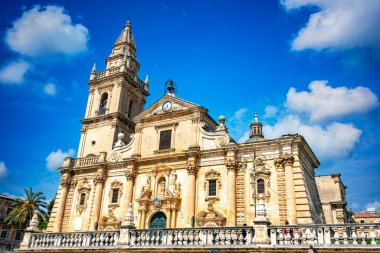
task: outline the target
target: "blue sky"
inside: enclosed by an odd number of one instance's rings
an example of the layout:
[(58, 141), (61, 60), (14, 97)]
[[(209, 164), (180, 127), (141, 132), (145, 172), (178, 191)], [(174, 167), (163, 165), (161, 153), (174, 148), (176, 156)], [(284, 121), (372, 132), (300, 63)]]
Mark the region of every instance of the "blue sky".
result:
[(275, 138), (287, 133), (299, 133), (304, 135), (321, 162), (316, 174), (342, 173), (342, 178), (347, 187), (349, 207), (357, 211), (370, 207), (380, 208), (380, 191), (378, 186), (380, 163), (379, 97), (380, 91), (380, 36), (377, 31), (380, 24), (380, 2), (375, 0), (348, 0), (344, 1), (308, 0), (268, 1), (106, 1), (31, 1), (0, 2), (0, 91), (2, 120), (0, 126), (0, 192), (18, 196), (26, 186), (43, 191), (49, 199), (55, 195), (59, 181), (59, 174), (56, 170), (65, 155), (74, 155), (78, 147), (81, 127), (79, 120), (83, 118), (87, 101), (88, 80), (92, 66), (96, 62), (98, 71), (104, 69), (104, 62), (127, 20), (131, 19), (141, 68), (139, 74), (142, 80), (149, 73), (150, 95), (146, 107), (163, 96), (165, 82), (169, 77), (177, 83), (179, 97), (203, 105), (216, 120), (219, 115), (224, 115), (231, 134), (236, 140), (245, 140), (255, 110), (265, 124), (264, 133), (267, 138)]

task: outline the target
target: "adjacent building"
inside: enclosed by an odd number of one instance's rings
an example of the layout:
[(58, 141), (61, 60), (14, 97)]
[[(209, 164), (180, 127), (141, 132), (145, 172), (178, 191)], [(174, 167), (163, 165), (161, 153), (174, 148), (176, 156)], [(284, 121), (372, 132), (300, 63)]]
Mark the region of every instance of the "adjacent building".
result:
[(22, 240), (24, 227), (21, 226), (9, 225), (4, 220), (7, 214), (12, 210), (12, 206), (15, 201), (15, 199), (5, 195), (1, 194), (0, 195), (0, 250), (7, 250), (15, 248), (20, 244), (21, 240)]
[[(225, 117), (220, 116), (216, 122), (209, 114), (207, 108), (176, 96), (175, 83), (171, 80), (166, 83), (167, 93), (145, 110), (146, 99), (149, 94), (149, 80), (142, 81), (138, 76), (139, 66), (131, 23), (127, 23), (106, 60), (106, 70), (97, 72), (95, 64), (90, 74), (88, 102), (82, 128), (77, 158), (66, 158), (59, 171), (62, 175), (48, 227), (47, 232), (118, 230), (129, 206), (133, 208), (135, 226), (139, 228), (165, 228), (235, 226), (251, 225), (256, 215), (256, 204), (260, 194), (264, 197), (269, 219), (272, 224), (310, 224), (342, 221), (333, 199), (324, 198), (324, 187), (317, 187), (323, 177), (315, 177), (315, 170), (319, 165), (319, 161), (302, 135), (295, 134), (283, 135), (276, 139), (265, 139), (261, 123), (256, 113), (250, 127), (250, 137), (245, 143), (238, 143), (229, 135)], [(343, 184), (339, 181), (337, 187), (325, 188), (337, 196), (341, 194)], [(335, 217), (323, 209), (328, 205), (333, 206)], [(337, 183), (326, 178), (326, 184)], [(345, 205), (345, 199), (342, 194), (340, 201)]]
[(379, 223), (380, 221), (380, 213), (378, 210), (377, 212), (375, 208), (369, 208), (365, 211), (363, 211), (359, 213), (354, 214), (353, 217), (356, 223)]
[(349, 223), (349, 217), (347, 209), (346, 192), (346, 187), (343, 183), (341, 179), (341, 174), (337, 173), (337, 174), (324, 175), (320, 175), (315, 177), (321, 202), (326, 223), (331, 224), (336, 224)]

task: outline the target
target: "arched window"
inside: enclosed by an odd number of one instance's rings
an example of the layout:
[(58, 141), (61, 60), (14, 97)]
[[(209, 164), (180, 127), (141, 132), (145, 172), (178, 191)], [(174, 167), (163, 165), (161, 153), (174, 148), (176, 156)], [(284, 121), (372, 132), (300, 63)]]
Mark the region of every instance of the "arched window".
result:
[(262, 179), (258, 179), (257, 182), (257, 192), (258, 194), (262, 194), (265, 193), (265, 187), (264, 180)]
[(80, 197), (80, 203), (78, 204), (83, 205), (85, 204), (86, 193), (82, 193)]
[(106, 93), (104, 93), (101, 98), (100, 104), (99, 106), (98, 115), (102, 115), (106, 113), (107, 106), (108, 100), (108, 94)]

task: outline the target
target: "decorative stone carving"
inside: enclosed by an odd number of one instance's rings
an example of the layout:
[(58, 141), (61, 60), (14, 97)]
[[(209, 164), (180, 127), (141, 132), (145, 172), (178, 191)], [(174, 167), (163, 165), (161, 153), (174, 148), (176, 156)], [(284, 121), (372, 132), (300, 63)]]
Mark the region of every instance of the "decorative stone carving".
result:
[(237, 170), (239, 168), (239, 164), (238, 162), (231, 159), (228, 159), (225, 163), (227, 170)]
[[(91, 191), (91, 188), (88, 183), (88, 179), (87, 181), (86, 177), (78, 188), (77, 206), (77, 210), (79, 213), (80, 214), (86, 210), (90, 191)], [(83, 195), (84, 197), (83, 205), (81, 202), (82, 198)]]
[(66, 178), (67, 179), (61, 179), (60, 184), (62, 187), (68, 188), (72, 185), (72, 181), (71, 180)]
[(135, 179), (136, 175), (136, 173), (131, 170), (128, 170), (125, 175), (126, 175), (127, 182), (128, 181), (133, 181)]
[(193, 163), (189, 163), (187, 169), (188, 174), (191, 175), (196, 175), (198, 170), (197, 166), (194, 164)]
[(198, 225), (198, 226), (202, 227), (207, 225), (208, 226), (225, 226), (226, 222), (226, 218), (219, 212), (214, 209), (213, 204), (214, 203), (209, 203), (208, 206), (208, 211), (201, 211), (196, 217), (196, 221)]
[(109, 231), (110, 230), (120, 230), (121, 220), (119, 217), (115, 216), (113, 210), (111, 209), (108, 210), (108, 215), (103, 216), (100, 220), (99, 225), (99, 230)]
[(96, 185), (97, 184), (104, 184), (105, 180), (105, 177), (103, 176), (99, 176), (101, 175), (97, 176), (94, 180), (94, 184)]
[(29, 224), (29, 225), (26, 230), (28, 231), (32, 231), (37, 232), (39, 231), (38, 227), (38, 223), (39, 223), (37, 210), (34, 210), (32, 219)]

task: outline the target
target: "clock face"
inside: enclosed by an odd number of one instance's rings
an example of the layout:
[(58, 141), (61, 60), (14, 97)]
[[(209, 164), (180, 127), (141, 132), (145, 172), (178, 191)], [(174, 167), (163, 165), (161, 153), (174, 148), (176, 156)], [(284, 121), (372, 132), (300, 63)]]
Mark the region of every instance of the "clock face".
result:
[(165, 102), (162, 106), (162, 109), (166, 112), (170, 111), (172, 108), (172, 103), (169, 101)]

